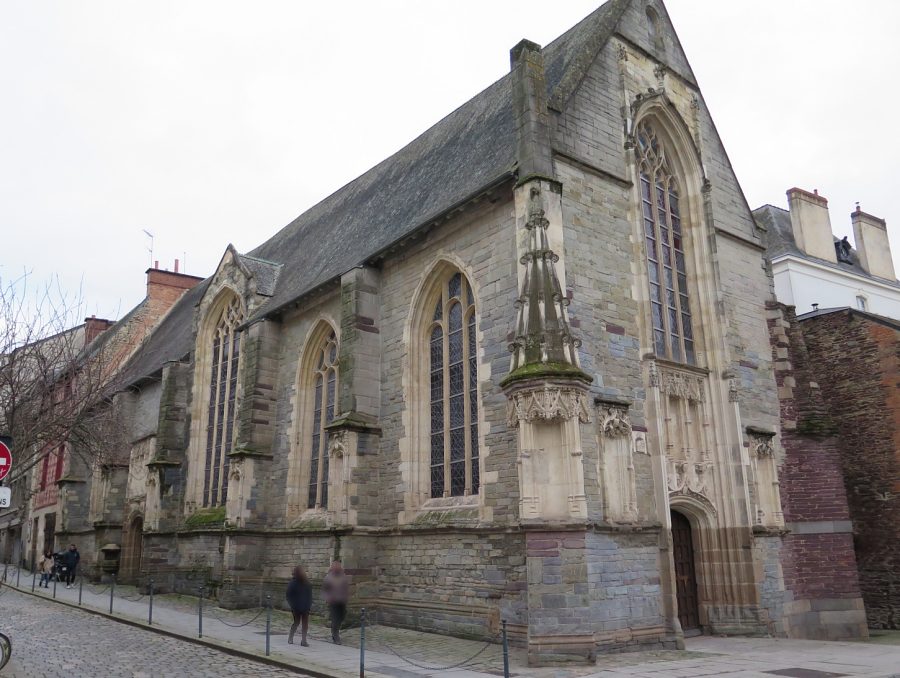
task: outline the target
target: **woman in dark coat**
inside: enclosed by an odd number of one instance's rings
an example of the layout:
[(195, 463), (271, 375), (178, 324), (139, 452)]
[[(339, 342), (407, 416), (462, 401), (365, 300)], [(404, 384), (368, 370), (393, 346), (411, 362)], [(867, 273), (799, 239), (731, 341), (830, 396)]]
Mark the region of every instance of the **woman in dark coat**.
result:
[(310, 609), (312, 604), (312, 587), (301, 566), (296, 566), (293, 571), (293, 575), (287, 587), (286, 597), (293, 614), (293, 623), (291, 627), (288, 640), (289, 644), (293, 644), (294, 635), (298, 627), (302, 624), (301, 631), (301, 645), (308, 647), (307, 636)]

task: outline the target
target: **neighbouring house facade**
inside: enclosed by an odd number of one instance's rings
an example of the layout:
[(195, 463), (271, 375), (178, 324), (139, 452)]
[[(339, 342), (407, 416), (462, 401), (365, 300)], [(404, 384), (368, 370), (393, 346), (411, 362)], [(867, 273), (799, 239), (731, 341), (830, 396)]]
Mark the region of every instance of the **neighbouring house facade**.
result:
[[(134, 417), (124, 409), (115, 419), (101, 418), (112, 430), (96, 430), (97, 445), (69, 439), (45, 443), (32, 469), (15, 484), (15, 501), (9, 511), (0, 514), (0, 545), (7, 562), (34, 563), (46, 550), (59, 551), (72, 541), (82, 550), (84, 566), (90, 568), (99, 556), (99, 548), (106, 543), (119, 543), (121, 535), (121, 518), (103, 514), (94, 508), (102, 501), (100, 495), (107, 485), (94, 480), (119, 472), (127, 473), (129, 459), (121, 455), (117, 427), (119, 420), (130, 424)], [(155, 267), (147, 270), (147, 293), (145, 299), (117, 322), (89, 317), (83, 325), (68, 332), (72, 335), (66, 352), (67, 370), (56, 382), (52, 395), (55, 407), (68, 408), (95, 407), (83, 391), (90, 390), (101, 401), (105, 387), (115, 388), (118, 369), (133, 356), (143, 340), (178, 299), (201, 279), (177, 272), (177, 260), (175, 273)]]
[[(297, 562), (317, 579), (337, 557), (354, 577), (354, 603), (376, 611), (380, 621), (452, 634), (491, 638), (506, 618), (514, 641), (527, 645), (532, 663), (589, 659), (600, 651), (677, 645), (688, 632), (859, 637), (859, 609), (820, 600), (815, 617), (784, 608), (798, 596), (786, 584), (784, 557), (786, 531), (780, 475), (784, 460), (776, 360), (767, 324), (775, 307), (762, 230), (755, 224), (663, 4), (655, 0), (611, 0), (545, 48), (524, 40), (511, 51), (511, 72), (388, 159), (306, 212), (247, 255), (228, 246), (214, 274), (180, 298), (123, 369), (117, 404), (127, 414), (128, 466), (92, 479), (92, 524), (120, 526), (123, 575), (192, 594), (202, 584), (227, 606), (254, 606), (263, 592), (280, 601), (283, 583)], [(800, 552), (791, 563), (815, 568)]]
[(770, 262), (778, 301), (796, 308), (797, 313), (804, 314), (817, 308), (836, 308), (849, 307), (900, 320), (900, 283), (896, 278), (885, 221), (862, 211), (859, 207), (850, 215), (855, 246), (851, 246), (846, 236), (839, 238), (833, 235), (827, 200), (817, 193), (793, 188), (787, 191), (789, 210), (767, 204), (753, 211), (754, 217), (766, 233), (767, 257)]

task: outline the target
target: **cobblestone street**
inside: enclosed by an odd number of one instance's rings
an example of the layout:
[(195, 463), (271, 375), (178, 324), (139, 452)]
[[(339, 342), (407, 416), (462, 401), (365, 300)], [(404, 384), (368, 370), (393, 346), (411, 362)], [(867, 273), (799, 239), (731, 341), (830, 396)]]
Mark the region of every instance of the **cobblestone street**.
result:
[(18, 678), (97, 676), (101, 677), (125, 676), (136, 678), (164, 676), (289, 676), (293, 673), (183, 641), (163, 636), (99, 617), (92, 614), (20, 594), (7, 588), (0, 595), (0, 627), (12, 640), (14, 650), (13, 659), (1, 674)]
[[(359, 672), (359, 628), (346, 629), (343, 647), (327, 641), (328, 632), (321, 618), (312, 619), (309, 648), (285, 643), (290, 616), (276, 609), (272, 614), (272, 658), (286, 668), (280, 668), (114, 621), (76, 608), (79, 591), (59, 587), (56, 593), (60, 602), (51, 602), (52, 590), (38, 589), (30, 595), (31, 573), (26, 573), (20, 592), (14, 589), (14, 579), (0, 590), (0, 629), (13, 638), (13, 660), (1, 676), (63, 676), (70, 678), (93, 676), (284, 676), (307, 671), (335, 678), (354, 678)], [(695, 676), (726, 676), (730, 678), (771, 678), (774, 674), (796, 678), (833, 678), (837, 676), (900, 677), (900, 632), (878, 632), (869, 643), (705, 636), (687, 639), (687, 651), (650, 651), (601, 655), (594, 666), (528, 667), (523, 648), (510, 648), (511, 675), (520, 678), (683, 678)], [(366, 675), (375, 678), (489, 678), (502, 674), (502, 650), (496, 645), (374, 624), (367, 629)], [(263, 655), (266, 616), (252, 610), (223, 610), (208, 600), (204, 610), (204, 641), (246, 653)], [(158, 594), (154, 607), (154, 627), (195, 639), (197, 632), (197, 598)], [(146, 621), (148, 599), (130, 586), (115, 588), (115, 617), (137, 622)], [(85, 585), (83, 592), (85, 608), (108, 612), (109, 586)]]

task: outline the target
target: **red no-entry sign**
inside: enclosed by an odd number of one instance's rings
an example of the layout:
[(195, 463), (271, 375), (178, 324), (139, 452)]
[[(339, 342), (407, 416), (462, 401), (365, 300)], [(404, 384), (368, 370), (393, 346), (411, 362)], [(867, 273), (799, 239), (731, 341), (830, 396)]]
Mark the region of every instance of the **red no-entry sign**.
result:
[(0, 481), (7, 476), (11, 469), (12, 461), (12, 457), (10, 449), (4, 442), (0, 441)]

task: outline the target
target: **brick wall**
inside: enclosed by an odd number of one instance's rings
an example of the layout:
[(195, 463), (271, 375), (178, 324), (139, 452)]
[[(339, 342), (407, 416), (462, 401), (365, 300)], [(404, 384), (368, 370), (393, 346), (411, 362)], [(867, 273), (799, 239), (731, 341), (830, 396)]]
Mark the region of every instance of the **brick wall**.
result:
[(835, 425), (817, 379), (818, 360), (808, 347), (793, 308), (773, 302), (769, 304), (768, 320), (781, 409), (783, 458), (780, 467), (781, 496), (787, 530), (782, 551), (786, 598), (784, 609), (786, 630), (790, 637), (839, 639), (867, 636), (852, 536), (850, 518), (840, 459), (840, 442)]
[(838, 452), (848, 497), (860, 583), (870, 626), (877, 628), (900, 628), (900, 425), (900, 324), (847, 309), (806, 319), (800, 323), (816, 379), (820, 386), (841, 443)]

